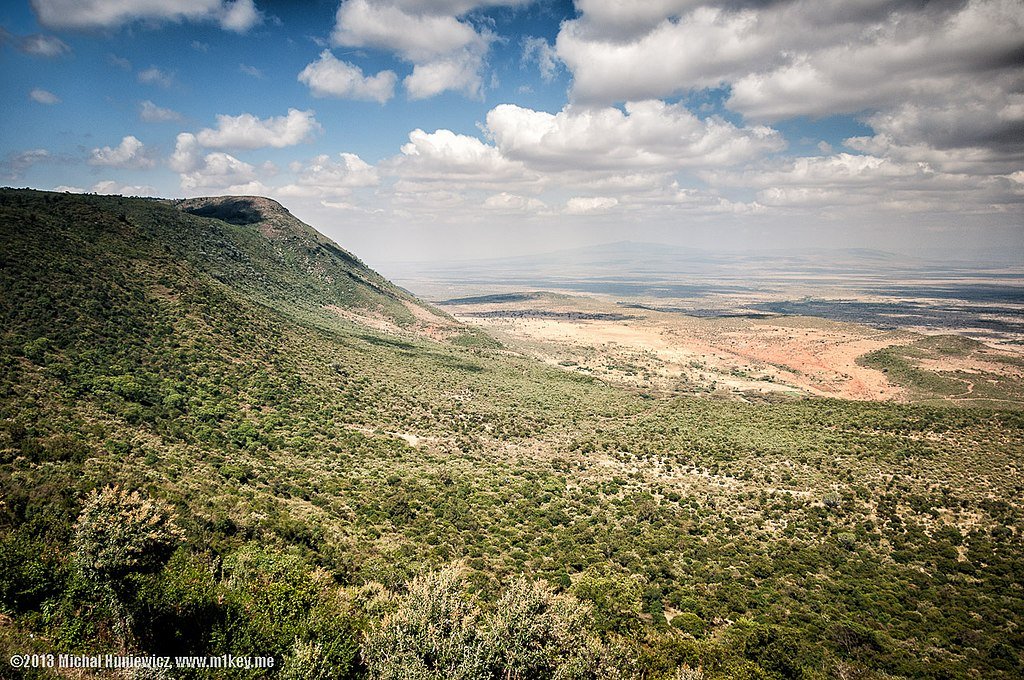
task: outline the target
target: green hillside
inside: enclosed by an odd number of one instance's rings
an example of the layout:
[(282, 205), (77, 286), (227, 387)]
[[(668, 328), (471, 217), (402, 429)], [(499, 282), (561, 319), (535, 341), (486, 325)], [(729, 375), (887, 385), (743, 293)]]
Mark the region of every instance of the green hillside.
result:
[[(1023, 415), (1006, 411), (812, 400), (761, 405), (698, 399), (649, 399), (515, 355), (400, 290), (270, 200), (244, 197), (169, 201), (1, 190), (0, 215), (0, 652), (39, 653), (274, 656), (274, 669), (254, 671), (183, 668), (137, 677), (426, 678), (1015, 678), (1024, 673)], [(61, 678), (54, 669), (0, 669), (0, 677)]]

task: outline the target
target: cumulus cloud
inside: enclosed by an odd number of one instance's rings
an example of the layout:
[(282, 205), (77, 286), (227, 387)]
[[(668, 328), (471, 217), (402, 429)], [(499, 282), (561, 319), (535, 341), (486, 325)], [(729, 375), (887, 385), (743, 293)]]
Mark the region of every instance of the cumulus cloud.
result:
[(711, 117), (701, 120), (682, 105), (671, 105), (661, 101), (627, 102), (625, 111), (612, 107), (568, 107), (556, 114), (505, 104), (492, 109), (486, 117), (486, 131), (503, 154), (534, 166), (550, 169), (675, 169), (736, 164), (782, 148), (785, 144), (776, 130), (763, 126), (740, 128), (718, 117)]
[(378, 170), (355, 154), (343, 153), (338, 154), (338, 162), (325, 154), (317, 156), (305, 164), (297, 163), (292, 169), (299, 176), (294, 183), (283, 186), (277, 190), (278, 195), (306, 197), (304, 196), (335, 197), (349, 195), (353, 189), (379, 186), (380, 180)]
[[(122, 184), (113, 180), (104, 180), (94, 184), (90, 190), (93, 193), (111, 195), (138, 196), (150, 196), (154, 195), (158, 192), (154, 187), (146, 185), (128, 185)], [(76, 189), (73, 187), (59, 187), (54, 189), (55, 191)], [(80, 190), (75, 191), (80, 193)]]
[(365, 76), (360, 68), (354, 65), (337, 59), (330, 51), (325, 49), (321, 53), (319, 59), (307, 65), (298, 76), (298, 80), (308, 86), (315, 97), (333, 97), (362, 100), (376, 101), (383, 104), (393, 97), (397, 76), (393, 71), (385, 70), (371, 76)]
[(805, 157), (768, 162), (762, 166), (735, 172), (708, 173), (707, 179), (715, 186), (736, 186), (756, 190), (758, 203), (772, 208), (834, 211), (838, 209), (854, 207), (883, 211), (957, 213), (1001, 212), (1008, 206), (1021, 203), (1021, 192), (1009, 176), (988, 176), (940, 171), (923, 161), (902, 161), (866, 154), (852, 154), (845, 152), (826, 156)]
[(222, 28), (238, 33), (246, 33), (253, 27), (261, 23), (263, 19), (262, 13), (257, 10), (252, 0), (235, 0), (234, 2), (224, 3), (216, 13), (217, 17)]
[(91, 152), (88, 162), (91, 165), (141, 169), (152, 167), (154, 162), (144, 144), (134, 136), (129, 135), (124, 137), (117, 147), (106, 146), (101, 148), (94, 148)]
[(203, 129), (194, 137), (203, 147), (250, 149), (265, 147), (281, 148), (298, 144), (308, 140), (322, 128), (311, 110), (301, 111), (289, 108), (287, 115), (261, 119), (247, 112), (237, 116), (217, 115), (217, 127)]
[(997, 175), (1006, 175), (1017, 171), (1021, 166), (1021, 155), (1012, 149), (1005, 150), (982, 147), (967, 147), (944, 149), (935, 148), (923, 142), (909, 143), (898, 143), (891, 135), (882, 134), (849, 138), (843, 141), (844, 146), (865, 154), (888, 158), (900, 162), (923, 162), (940, 171), (956, 174)]
[(531, 172), (520, 162), (508, 159), (496, 148), (475, 137), (457, 134), (449, 130), (443, 129), (430, 133), (417, 129), (409, 133), (409, 142), (400, 147), (401, 155), (391, 160), (387, 167), (406, 181), (427, 182), (442, 182), (447, 184), (504, 187), (518, 183), (528, 184), (537, 181), (537, 175)]
[(46, 105), (52, 105), (60, 103), (62, 101), (54, 94), (46, 90), (39, 88), (33, 88), (29, 94), (29, 98), (35, 102)]
[(179, 122), (184, 119), (181, 114), (171, 109), (160, 107), (149, 100), (145, 100), (140, 103), (139, 115), (141, 120), (145, 122), (157, 123), (164, 122)]
[(480, 63), (479, 58), (464, 51), (453, 56), (415, 65), (412, 73), (403, 80), (410, 99), (417, 100), (429, 98), (448, 90), (461, 91), (471, 96), (479, 96), (482, 84), (479, 73)]
[(409, 12), (394, 4), (364, 0), (347, 0), (340, 5), (336, 17), (336, 25), (332, 35), (332, 41), (336, 46), (357, 47), (371, 47), (392, 51), (413, 62), (426, 61), (463, 48), (479, 40), (480, 36), (471, 25), (459, 21), (455, 16)]
[(187, 192), (214, 190), (243, 193), (250, 193), (250, 189), (255, 188), (258, 183), (257, 171), (251, 164), (244, 162), (229, 154), (222, 152), (210, 152), (194, 163), (191, 169), (181, 174), (181, 188)]
[[(270, 160), (257, 167), (223, 151), (207, 152), (208, 147), (250, 149), (269, 147), (280, 148), (297, 144), (304, 141), (320, 128), (311, 111), (290, 110), (286, 116), (263, 119), (247, 114), (236, 116), (218, 116), (218, 127), (204, 129), (197, 133), (183, 132), (177, 135), (175, 147), (167, 162), (169, 167), (179, 174), (182, 191), (191, 194), (205, 192), (266, 194), (275, 190), (262, 182), (279, 171)], [(300, 175), (298, 182), (278, 189), (280, 194), (299, 196), (333, 195), (358, 186), (371, 186), (377, 182), (376, 171), (357, 156), (350, 154), (341, 154), (339, 163), (326, 156), (318, 156), (307, 165), (294, 164), (293, 170)]]
[(487, 29), (478, 29), (462, 17), (475, 8), (485, 6), (525, 4), (526, 0), (447, 1), (433, 2), (415, 0), (344, 0), (336, 13), (336, 24), (331, 37), (333, 46), (372, 48), (385, 50), (414, 65), (413, 73), (405, 79), (404, 83), (412, 99), (427, 98), (448, 90), (463, 92), (471, 96), (479, 96), (482, 86), (482, 76), (486, 55), (495, 36)]
[(195, 134), (184, 132), (177, 135), (175, 149), (168, 161), (169, 166), (175, 171), (181, 173), (189, 172), (199, 167), (201, 155), (201, 148)]
[(502, 193), (492, 195), (485, 199), (483, 206), (486, 210), (509, 214), (534, 213), (546, 210), (547, 206), (544, 202), (538, 199), (521, 195), (511, 194), (507, 192), (500, 192)]
[[(718, 117), (698, 118), (682, 105), (655, 101), (628, 103), (624, 110), (613, 107), (570, 106), (554, 114), (512, 105), (500, 105), (489, 111), (482, 129), (485, 139), (442, 129), (429, 133), (419, 129), (411, 132), (399, 155), (380, 163), (380, 170), (396, 180), (382, 187), (409, 202), (416, 196), (431, 196), (430, 205), (441, 205), (448, 201), (437, 192), (458, 193), (469, 201), (461, 205), (468, 211), (474, 206), (498, 213), (555, 214), (546, 206), (565, 202), (560, 211), (575, 215), (606, 213), (615, 209), (662, 210), (683, 209), (710, 212), (738, 211), (750, 207), (714, 196), (697, 199), (678, 188), (677, 175), (756, 162), (784, 147), (778, 132), (765, 126), (739, 127)], [(565, 192), (577, 193), (567, 200)]]
[(226, 30), (243, 33), (262, 21), (262, 16), (251, 0), (237, 0), (230, 2), (219, 0), (32, 0), (31, 5), (41, 24), (52, 28), (77, 29), (113, 28), (140, 21), (153, 23), (191, 21), (216, 21)]
[(619, 204), (619, 200), (613, 197), (594, 196), (596, 197), (572, 197), (567, 201), (564, 212), (571, 215), (582, 215), (607, 213)]
[(1015, 90), (1010, 82), (1003, 87), (986, 84), (965, 84), (961, 88), (930, 100), (921, 98), (904, 102), (885, 110), (875, 112), (865, 117), (865, 121), (878, 133), (899, 140), (904, 144), (926, 144), (939, 149), (951, 149), (971, 147), (989, 148), (996, 153), (1013, 153), (1019, 157), (1024, 151), (1024, 93)]
[[(797, 0), (782, 2), (655, 0), (643, 3), (620, 3), (609, 0), (578, 0), (579, 17), (563, 23), (556, 42), (556, 53), (573, 74), (573, 98), (580, 102), (608, 102), (660, 97), (706, 88), (729, 87), (727, 106), (751, 119), (769, 122), (792, 117), (866, 113), (878, 131), (948, 146), (999, 145), (1020, 137), (1024, 118), (1006, 94), (1021, 90), (1020, 55), (1024, 45), (1024, 5), (1014, 0), (975, 0), (935, 3), (827, 0)], [(995, 138), (984, 139), (992, 114), (977, 122), (976, 112), (1004, 112)], [(935, 129), (936, 119), (948, 119)]]

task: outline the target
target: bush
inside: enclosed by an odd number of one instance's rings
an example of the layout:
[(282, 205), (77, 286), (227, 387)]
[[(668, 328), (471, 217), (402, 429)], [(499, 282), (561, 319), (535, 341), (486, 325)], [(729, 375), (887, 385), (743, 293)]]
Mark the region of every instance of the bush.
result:
[(671, 621), (671, 626), (695, 637), (699, 637), (703, 635), (705, 631), (705, 623), (700, 617), (691, 612), (684, 612), (673, 617)]
[(184, 535), (176, 525), (174, 515), (170, 507), (161, 501), (143, 498), (138, 492), (129, 492), (117, 486), (109, 486), (90, 495), (75, 526), (74, 541), (74, 555), (76, 563), (88, 579), (98, 582), (117, 582), (132, 573), (152, 573), (158, 571), (171, 555)]
[(546, 585), (521, 577), (512, 582), (486, 620), (486, 641), (492, 663), (500, 677), (507, 680), (525, 680), (535, 678), (557, 678), (566, 680), (593, 677), (600, 657), (599, 643), (588, 634), (591, 623), (589, 610), (571, 596), (554, 594)]
[(445, 680), (469, 680), (489, 677), (486, 646), (478, 633), (479, 613), (464, 593), (465, 583), (458, 568), (450, 567), (416, 577), (409, 585), (407, 594), (401, 599), (395, 612), (385, 618), (381, 624), (369, 632), (363, 648), (363, 657), (372, 677), (388, 680)]

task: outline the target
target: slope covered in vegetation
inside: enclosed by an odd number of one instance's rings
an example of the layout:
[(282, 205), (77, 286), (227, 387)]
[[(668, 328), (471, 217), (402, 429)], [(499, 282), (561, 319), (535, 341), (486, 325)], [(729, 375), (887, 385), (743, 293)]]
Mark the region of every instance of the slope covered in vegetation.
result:
[[(4, 654), (44, 652), (275, 656), (276, 668), (239, 677), (636, 678), (1018, 677), (1022, 670), (1024, 554), (1020, 508), (1024, 419), (1009, 412), (813, 400), (776, 404), (746, 404), (695, 399), (651, 400), (520, 357), (453, 323), (394, 287), (266, 199), (202, 199), (183, 203), (3, 190), (0, 205), (0, 642)], [(170, 677), (225, 677), (224, 671), (178, 668)], [(51, 677), (51, 670), (28, 669), (24, 677)]]

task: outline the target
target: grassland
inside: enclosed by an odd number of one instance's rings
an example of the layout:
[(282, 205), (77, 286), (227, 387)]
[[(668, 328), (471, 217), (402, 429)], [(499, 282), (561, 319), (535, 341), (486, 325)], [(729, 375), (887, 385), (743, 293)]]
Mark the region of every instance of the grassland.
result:
[[(0, 499), (0, 645), (5, 655), (28, 652), (275, 655), (277, 677), (1013, 678), (1022, 672), (1024, 606), (1023, 419), (1017, 411), (814, 398), (754, 403), (645, 392), (544, 362), (461, 324), (381, 281), (278, 214), (237, 225), (156, 201), (4, 191), (0, 196)], [(153, 517), (152, 539), (140, 548), (113, 530), (140, 517)], [(173, 677), (224, 677), (224, 673), (177, 669)], [(20, 677), (52, 677), (52, 671), (29, 669)]]

